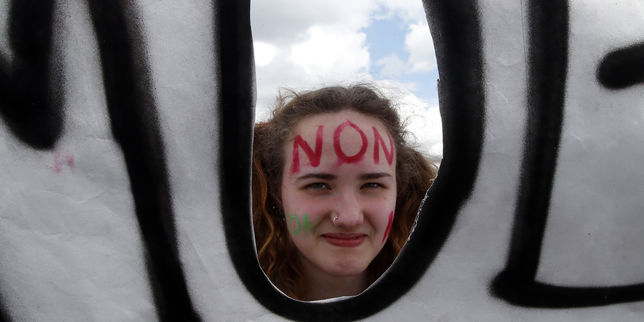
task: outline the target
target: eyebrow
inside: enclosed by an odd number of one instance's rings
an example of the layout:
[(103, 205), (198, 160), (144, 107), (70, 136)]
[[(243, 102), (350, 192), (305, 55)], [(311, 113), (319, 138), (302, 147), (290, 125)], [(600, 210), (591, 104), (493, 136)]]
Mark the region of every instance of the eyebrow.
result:
[(385, 177), (394, 177), (390, 174), (385, 172), (379, 172), (377, 173), (369, 173), (361, 174), (359, 177), (360, 180), (368, 180), (377, 179)]
[[(313, 178), (318, 179), (329, 180), (333, 180), (337, 179), (337, 176), (332, 174), (326, 173), (310, 173), (296, 178), (296, 182), (297, 181)], [(378, 172), (376, 173), (366, 173), (362, 174), (357, 178), (360, 180), (370, 180), (377, 179), (385, 177), (394, 177), (390, 174), (385, 172)]]
[(296, 178), (296, 181), (298, 181), (313, 178), (318, 179), (329, 180), (333, 180), (337, 178), (337, 176), (327, 173), (310, 173)]

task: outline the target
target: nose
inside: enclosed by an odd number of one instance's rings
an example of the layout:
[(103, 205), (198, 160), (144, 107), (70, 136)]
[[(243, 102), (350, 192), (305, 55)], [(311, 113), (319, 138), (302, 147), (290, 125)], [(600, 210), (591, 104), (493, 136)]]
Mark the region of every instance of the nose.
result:
[(354, 191), (343, 191), (339, 196), (335, 206), (335, 210), (332, 214), (331, 219), (334, 223), (335, 226), (350, 228), (362, 224), (364, 219), (363, 210), (360, 202)]

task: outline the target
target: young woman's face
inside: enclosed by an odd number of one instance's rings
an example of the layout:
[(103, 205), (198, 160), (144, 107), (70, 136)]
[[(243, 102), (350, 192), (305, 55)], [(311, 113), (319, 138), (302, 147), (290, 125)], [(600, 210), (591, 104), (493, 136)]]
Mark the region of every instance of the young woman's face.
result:
[(366, 268), (380, 251), (387, 240), (393, 219), (396, 202), (396, 160), (393, 140), (384, 125), (377, 119), (352, 111), (342, 111), (308, 117), (298, 123), (289, 141), (283, 146), (284, 164), (281, 189), (281, 195), (290, 237), (299, 251), (305, 270), (333, 276), (353, 276), (364, 273)]

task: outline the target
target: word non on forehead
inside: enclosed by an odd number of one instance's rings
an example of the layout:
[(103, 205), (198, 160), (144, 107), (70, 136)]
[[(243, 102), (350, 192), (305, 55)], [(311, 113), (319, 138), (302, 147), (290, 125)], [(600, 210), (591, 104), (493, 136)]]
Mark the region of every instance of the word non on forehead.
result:
[[(353, 163), (361, 161), (366, 153), (369, 142), (364, 132), (359, 126), (348, 120), (335, 127), (333, 134), (333, 144), (335, 153), (338, 158), (338, 165), (345, 163)], [(300, 171), (300, 161), (299, 154), (300, 148), (307, 156), (311, 165), (315, 167), (319, 166), (322, 154), (324, 125), (319, 125), (317, 129), (314, 149), (298, 134), (293, 141), (292, 164), (290, 171), (291, 175)], [(389, 141), (389, 148), (387, 148), (384, 140), (376, 127), (372, 126), (374, 137), (373, 161), (377, 164), (380, 162), (380, 152), (379, 148), (382, 147), (386, 160), (391, 166), (394, 158), (394, 146), (393, 141), (389, 133), (386, 133)], [(348, 155), (344, 152), (340, 140), (341, 133), (349, 126), (360, 135), (362, 143), (359, 151), (352, 155)]]

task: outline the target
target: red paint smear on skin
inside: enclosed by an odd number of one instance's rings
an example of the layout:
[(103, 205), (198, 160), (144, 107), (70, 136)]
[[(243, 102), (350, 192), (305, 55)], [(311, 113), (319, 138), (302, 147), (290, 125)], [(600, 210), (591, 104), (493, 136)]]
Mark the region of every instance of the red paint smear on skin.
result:
[(389, 150), (385, 145), (385, 143), (377, 129), (374, 127), (372, 127), (374, 135), (374, 153), (373, 155), (374, 161), (377, 165), (379, 162), (379, 141), (382, 146), (388, 165), (392, 165), (394, 154), (394, 148), (393, 141), (389, 133), (386, 133), (389, 140), (390, 146)]
[[(361, 161), (363, 157), (367, 150), (368, 142), (367, 138), (365, 134), (358, 126), (351, 122), (352, 121), (347, 120), (336, 128), (334, 132), (334, 148), (336, 153), (338, 157), (338, 164), (347, 163), (353, 163)], [(342, 147), (340, 143), (340, 136), (342, 131), (346, 126), (350, 126), (356, 130), (360, 135), (362, 140), (362, 144), (361, 148), (359, 152), (352, 156), (348, 156), (343, 152)]]
[(316, 136), (315, 151), (313, 151), (306, 141), (299, 135), (295, 137), (293, 145), (292, 162), (292, 166), (290, 171), (291, 175), (300, 171), (299, 155), (299, 151), (298, 146), (300, 146), (307, 156), (310, 162), (311, 166), (315, 167), (319, 166), (322, 153), (323, 133), (323, 125), (320, 125), (317, 130)]
[(388, 224), (383, 237), (382, 242), (385, 242), (390, 232), (392, 226), (394, 215), (394, 211), (391, 211), (389, 217)]

